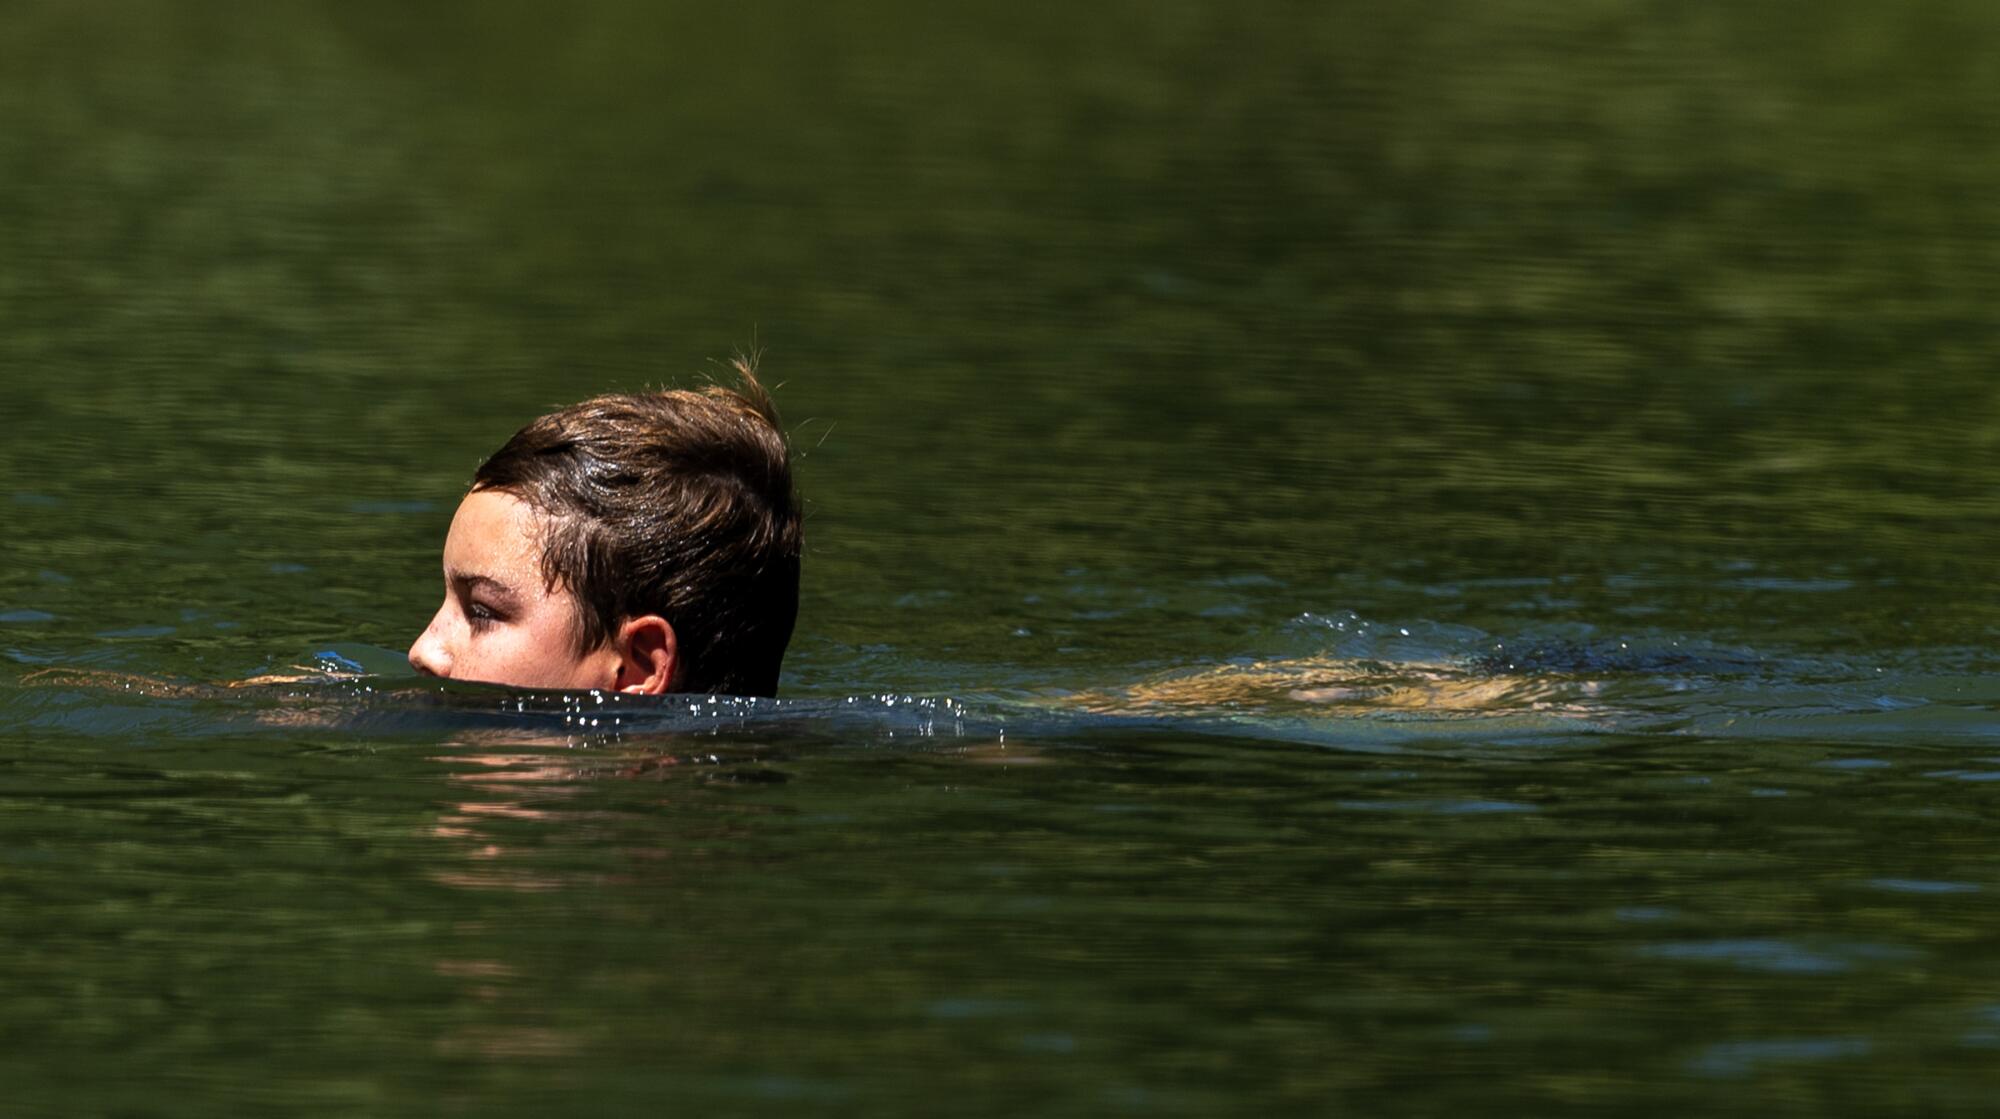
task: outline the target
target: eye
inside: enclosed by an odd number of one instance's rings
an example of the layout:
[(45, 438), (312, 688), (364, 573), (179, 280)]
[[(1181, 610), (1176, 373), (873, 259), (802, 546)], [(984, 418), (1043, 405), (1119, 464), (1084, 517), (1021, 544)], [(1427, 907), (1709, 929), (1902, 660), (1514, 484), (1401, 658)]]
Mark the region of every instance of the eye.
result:
[(477, 601), (468, 602), (465, 612), (468, 619), (474, 629), (483, 629), (502, 620), (500, 613), (488, 605)]

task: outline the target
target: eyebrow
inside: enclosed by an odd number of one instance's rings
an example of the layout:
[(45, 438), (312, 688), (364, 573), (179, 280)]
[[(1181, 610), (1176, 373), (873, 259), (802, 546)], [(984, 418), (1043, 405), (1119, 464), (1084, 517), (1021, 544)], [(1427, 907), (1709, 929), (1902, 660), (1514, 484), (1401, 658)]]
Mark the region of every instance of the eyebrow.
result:
[(501, 600), (506, 604), (512, 604), (518, 601), (518, 597), (513, 589), (496, 578), (486, 574), (452, 571), (447, 574), (448, 580), (461, 591), (483, 590)]

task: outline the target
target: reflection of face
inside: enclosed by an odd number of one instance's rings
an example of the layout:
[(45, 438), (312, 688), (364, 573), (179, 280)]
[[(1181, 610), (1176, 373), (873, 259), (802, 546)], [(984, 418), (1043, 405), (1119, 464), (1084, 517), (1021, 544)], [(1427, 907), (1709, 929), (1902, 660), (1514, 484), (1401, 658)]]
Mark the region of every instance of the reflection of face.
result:
[(445, 601), (409, 651), (410, 664), (420, 672), (445, 678), (531, 687), (582, 689), (611, 687), (617, 681), (620, 659), (608, 644), (580, 656), (576, 651), (577, 602), (566, 587), (550, 588), (541, 571), (539, 540), (544, 517), (525, 502), (508, 492), (488, 490), (471, 493), (462, 501), (452, 521), (443, 552)]

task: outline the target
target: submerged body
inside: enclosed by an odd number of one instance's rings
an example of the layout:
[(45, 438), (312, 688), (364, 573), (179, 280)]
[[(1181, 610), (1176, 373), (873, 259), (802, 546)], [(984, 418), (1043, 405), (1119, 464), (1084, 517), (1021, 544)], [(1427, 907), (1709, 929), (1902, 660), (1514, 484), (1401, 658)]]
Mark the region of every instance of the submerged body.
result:
[(1079, 693), (1070, 700), (1088, 711), (1106, 714), (1141, 714), (1211, 708), (1279, 711), (1291, 707), (1348, 709), (1357, 712), (1388, 710), (1465, 714), (1529, 711), (1557, 714), (1587, 715), (1596, 712), (1591, 701), (1602, 689), (1595, 679), (1491, 671), (1479, 664), (1439, 662), (1396, 663), (1321, 655), (1239, 663), (1164, 675), (1123, 687)]

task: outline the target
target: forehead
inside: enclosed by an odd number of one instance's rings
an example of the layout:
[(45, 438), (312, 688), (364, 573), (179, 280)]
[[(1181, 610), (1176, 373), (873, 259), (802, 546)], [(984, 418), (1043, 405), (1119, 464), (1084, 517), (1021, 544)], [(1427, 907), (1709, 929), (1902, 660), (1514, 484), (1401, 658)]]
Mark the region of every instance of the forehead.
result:
[(462, 501), (452, 521), (444, 549), (444, 565), (449, 574), (480, 575), (517, 583), (539, 575), (540, 540), (545, 518), (528, 503), (509, 493), (489, 490), (470, 493)]

